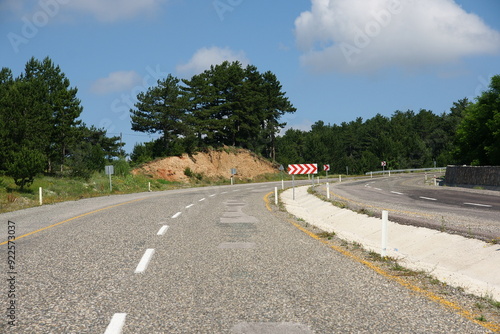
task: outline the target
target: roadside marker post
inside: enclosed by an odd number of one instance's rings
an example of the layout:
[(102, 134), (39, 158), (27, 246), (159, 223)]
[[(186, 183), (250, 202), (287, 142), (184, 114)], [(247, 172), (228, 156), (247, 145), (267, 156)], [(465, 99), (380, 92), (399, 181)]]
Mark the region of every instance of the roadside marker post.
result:
[(43, 197), (42, 199), (43, 194), (42, 191), (42, 187), (39, 187), (39, 205), (41, 206), (43, 202)]
[(275, 204), (277, 207), (278, 203), (278, 187), (275, 187)]
[(381, 255), (382, 257), (386, 257), (387, 246), (388, 238), (388, 211), (383, 209), (382, 214), (382, 234), (381, 251)]
[(327, 199), (330, 199), (330, 187), (328, 182), (326, 183), (327, 195)]

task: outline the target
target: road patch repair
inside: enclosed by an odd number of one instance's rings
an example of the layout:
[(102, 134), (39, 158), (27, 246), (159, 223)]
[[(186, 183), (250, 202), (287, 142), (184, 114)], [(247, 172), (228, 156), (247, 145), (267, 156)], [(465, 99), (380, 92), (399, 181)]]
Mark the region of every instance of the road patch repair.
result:
[[(500, 245), (488, 243), (478, 240), (450, 234), (426, 228), (398, 224), (390, 221), (389, 215), (386, 255), (397, 260), (401, 265), (411, 270), (422, 271), (451, 286), (463, 288), (467, 292), (482, 297), (489, 297), (500, 301)], [(280, 197), (287, 211), (297, 217), (302, 219), (326, 232), (334, 232), (340, 239), (361, 244), (367, 250), (382, 254), (382, 220), (337, 207), (308, 193), (308, 186), (295, 188), (295, 201), (291, 189), (284, 191)]]

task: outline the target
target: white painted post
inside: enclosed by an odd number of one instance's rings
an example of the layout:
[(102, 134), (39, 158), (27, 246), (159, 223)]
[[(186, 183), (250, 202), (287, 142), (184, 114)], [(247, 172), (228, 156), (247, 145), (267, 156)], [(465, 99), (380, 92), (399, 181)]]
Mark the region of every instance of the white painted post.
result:
[(389, 169), (388, 174), (389, 172), (388, 176), (390, 177), (391, 175), (391, 171)]
[(381, 252), (381, 256), (384, 257), (386, 256), (387, 245), (388, 239), (388, 211), (383, 209), (382, 214), (382, 237), (381, 248), (382, 248)]
[(275, 187), (275, 204), (277, 207), (278, 203), (278, 189), (279, 188)]
[(284, 189), (284, 182), (283, 178), (281, 182), (282, 188), (283, 191)]
[(371, 177), (369, 178), (373, 178), (373, 172), (371, 171), (370, 173)]
[(151, 192), (151, 185), (149, 181), (148, 184), (148, 191)]
[(330, 187), (328, 182), (326, 183), (327, 195), (327, 199), (330, 199)]
[(342, 182), (342, 178), (340, 174), (339, 175), (339, 182)]
[(43, 201), (42, 195), (43, 197), (42, 191), (42, 187), (39, 187), (39, 205), (42, 205)]

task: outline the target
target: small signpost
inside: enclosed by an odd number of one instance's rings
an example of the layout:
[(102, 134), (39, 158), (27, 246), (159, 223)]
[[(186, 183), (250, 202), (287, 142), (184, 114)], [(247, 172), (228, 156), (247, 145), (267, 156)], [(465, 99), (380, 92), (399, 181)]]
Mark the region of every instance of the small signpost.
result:
[[(318, 168), (317, 169), (317, 164), (290, 164), (292, 165), (288, 165), (288, 174), (293, 176), (292, 177), (293, 196), (293, 200), (295, 200), (295, 192), (294, 179), (294, 175), (299, 174), (313, 174), (311, 175), (317, 174)], [(314, 178), (313, 181), (314, 183)]]
[(328, 171), (330, 170), (330, 166), (329, 164), (325, 164), (323, 167), (323, 168), (326, 173), (326, 181), (328, 184)]
[(385, 166), (387, 165), (386, 161), (382, 161), (381, 164), (381, 165), (383, 168), (383, 174), (385, 174)]
[(284, 188), (284, 179), (283, 175), (284, 167), (283, 165), (280, 165), (279, 169), (281, 174), (282, 182), (281, 181), (282, 185), (282, 191)]
[(233, 176), (237, 174), (237, 170), (236, 168), (232, 168), (230, 169), (231, 175), (231, 185), (235, 184), (234, 183), (233, 178), (235, 177)]
[(114, 166), (112, 165), (107, 165), (109, 166), (105, 166), (105, 171), (106, 175), (109, 175), (110, 191), (112, 191), (112, 182), (111, 175), (114, 174)]

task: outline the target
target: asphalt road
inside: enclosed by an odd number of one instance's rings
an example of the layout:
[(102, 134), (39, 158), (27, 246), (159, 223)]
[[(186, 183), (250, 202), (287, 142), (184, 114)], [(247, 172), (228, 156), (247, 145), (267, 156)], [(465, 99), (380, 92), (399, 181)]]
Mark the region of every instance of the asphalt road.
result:
[(405, 217), (415, 221), (417, 225), (420, 224), (442, 230), (455, 231), (470, 236), (486, 239), (500, 238), (500, 191), (492, 191), (476, 189), (454, 188), (432, 185), (431, 177), (426, 184), (423, 175), (410, 175), (396, 175), (373, 179), (353, 180), (332, 185), (331, 189), (333, 193), (357, 203), (359, 207), (363, 207), (379, 211), (383, 209), (398, 217)]
[[(2, 309), (7, 311), (0, 321), (0, 332), (17, 333), (343, 333), (483, 333), (488, 331), (448, 309), (417, 294), (338, 253), (300, 231), (288, 222), (267, 209), (263, 197), (277, 184), (261, 184), (203, 188), (107, 197), (58, 204), (0, 215), (3, 228), (2, 239), (15, 234), (15, 263), (8, 267), (8, 244), (2, 244)], [(6, 315), (14, 316), (14, 327), (7, 322), (13, 320)], [(8, 310), (13, 300), (14, 312)]]

